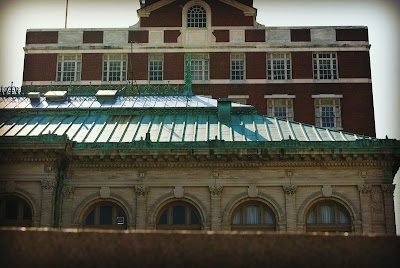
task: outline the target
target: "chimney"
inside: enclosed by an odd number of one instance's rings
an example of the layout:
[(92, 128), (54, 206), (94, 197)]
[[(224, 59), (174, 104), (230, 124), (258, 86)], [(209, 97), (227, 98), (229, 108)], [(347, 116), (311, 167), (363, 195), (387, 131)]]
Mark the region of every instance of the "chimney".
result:
[(227, 98), (219, 98), (218, 101), (218, 118), (221, 123), (230, 123), (231, 121), (231, 100)]

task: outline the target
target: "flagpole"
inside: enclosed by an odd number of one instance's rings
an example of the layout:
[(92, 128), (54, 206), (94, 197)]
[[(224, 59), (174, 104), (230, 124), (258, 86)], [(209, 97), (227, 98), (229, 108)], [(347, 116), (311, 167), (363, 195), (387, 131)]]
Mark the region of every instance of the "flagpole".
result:
[(68, 0), (66, 0), (66, 5), (65, 20), (65, 28), (67, 28), (67, 23), (68, 9)]

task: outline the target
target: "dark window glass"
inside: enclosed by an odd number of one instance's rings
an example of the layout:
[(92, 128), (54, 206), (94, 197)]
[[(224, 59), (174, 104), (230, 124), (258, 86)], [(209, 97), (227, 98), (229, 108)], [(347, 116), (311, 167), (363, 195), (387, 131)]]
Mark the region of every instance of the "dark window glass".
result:
[(192, 209), (190, 209), (191, 215), (191, 224), (200, 224), (200, 222), (198, 216), (194, 210)]
[(24, 205), (23, 218), (25, 220), (30, 220), (32, 218), (31, 211), (29, 207), (30, 206)]
[(159, 219), (159, 224), (165, 224), (169, 223), (167, 221), (167, 213), (168, 209), (164, 211), (161, 215)]
[(174, 206), (173, 209), (173, 224), (185, 224), (185, 210), (186, 210), (185, 206)]
[(100, 208), (100, 217), (99, 224), (102, 225), (111, 225), (112, 223), (112, 207), (110, 206), (103, 206), (101, 207)]
[(94, 225), (94, 220), (95, 216), (94, 218), (95, 211), (93, 210), (87, 217), (85, 224), (88, 225)]
[(18, 217), (18, 204), (17, 200), (12, 199), (8, 199), (6, 202), (5, 215), (7, 219), (17, 219)]

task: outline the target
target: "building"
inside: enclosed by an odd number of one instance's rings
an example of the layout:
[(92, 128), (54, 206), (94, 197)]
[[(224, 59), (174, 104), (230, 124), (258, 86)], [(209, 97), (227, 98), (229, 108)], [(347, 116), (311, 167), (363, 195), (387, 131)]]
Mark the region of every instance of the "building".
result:
[(195, 94), (215, 98), (229, 98), (236, 102), (254, 105), (261, 114), (374, 137), (375, 131), (369, 52), (368, 31), (367, 27), (266, 27), (255, 22), (257, 11), (250, 0), (191, 1), (163, 0), (159, 1), (141, 1), (141, 7), (138, 11), (139, 23), (128, 28), (114, 29), (49, 29), (27, 30), (26, 40), (23, 85), (84, 85), (125, 84), (129, 82), (140, 85), (149, 84), (165, 84), (182, 85), (184, 80), (184, 55), (192, 54), (193, 90)]
[[(368, 59), (368, 40), (347, 41), (366, 37), (366, 28), (271, 29), (256, 24), (252, 1), (169, 1), (144, 1), (139, 11), (140, 25), (127, 29), (102, 29), (32, 30), (27, 32), (27, 40), (23, 88), (2, 88), (0, 102), (0, 225), (89, 228), (232, 230), (315, 231), (395, 234), (393, 194), (393, 178), (400, 165), (400, 142), (344, 132), (341, 128), (373, 131), (373, 112), (370, 80), (359, 68), (347, 71)], [(268, 81), (268, 59), (274, 60), (276, 51), (291, 67), (282, 74), (292, 77), (281, 81)], [(343, 66), (332, 73), (329, 82), (306, 77), (308, 63), (313, 69), (313, 60), (317, 67), (316, 75), (329, 74), (325, 66)], [(352, 118), (346, 107), (355, 93), (365, 106), (363, 114), (372, 120), (359, 120), (357, 111), (352, 110)], [(333, 123), (325, 128), (307, 124), (306, 116), (299, 122), (291, 121), (311, 112), (318, 125)], [(286, 117), (261, 115), (272, 104), (270, 111), (280, 111)], [(227, 9), (238, 18), (233, 21), (224, 16)], [(244, 78), (240, 81), (225, 77), (225, 73)], [(195, 22), (196, 29), (182, 26)], [(272, 106), (286, 102), (286, 108)], [(198, 80), (199, 76), (207, 74), (208, 79)], [(280, 72), (271, 70), (272, 78)], [(353, 57), (347, 64), (345, 55)]]

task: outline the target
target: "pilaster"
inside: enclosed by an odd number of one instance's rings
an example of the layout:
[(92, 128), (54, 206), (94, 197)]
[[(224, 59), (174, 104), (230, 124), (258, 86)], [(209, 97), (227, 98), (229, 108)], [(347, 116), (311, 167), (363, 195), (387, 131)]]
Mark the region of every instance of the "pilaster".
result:
[(221, 198), (223, 187), (224, 186), (215, 185), (211, 185), (213, 186), (209, 186), (211, 200), (210, 205), (211, 203), (211, 230), (221, 230)]
[(298, 186), (290, 184), (288, 185), (283, 185), (283, 190), (285, 194), (285, 201), (286, 221), (287, 221), (286, 228), (287, 231), (295, 231), (296, 229), (296, 212), (295, 203), (297, 187)]
[(146, 229), (146, 216), (147, 196), (149, 192), (149, 187), (147, 186), (135, 186), (136, 198), (136, 229)]
[(54, 193), (56, 185), (56, 181), (53, 179), (44, 179), (41, 181), (42, 189), (41, 207), (40, 214), (40, 226), (43, 227), (52, 227), (53, 222), (54, 202)]
[(360, 194), (361, 214), (362, 222), (362, 232), (364, 233), (368, 233), (372, 232), (372, 224), (371, 203), (371, 195), (372, 189), (371, 185), (367, 184), (362, 184), (364, 185), (358, 185), (358, 189)]
[(62, 192), (63, 199), (62, 206), (61, 223), (61, 227), (64, 228), (69, 228), (72, 221), (72, 202), (75, 188), (72, 186), (64, 186)]
[(384, 211), (385, 215), (386, 231), (387, 234), (391, 234), (395, 235), (396, 233), (395, 219), (394, 206), (393, 193), (394, 195), (395, 185), (393, 184), (382, 184), (381, 186), (383, 194), (384, 200)]

